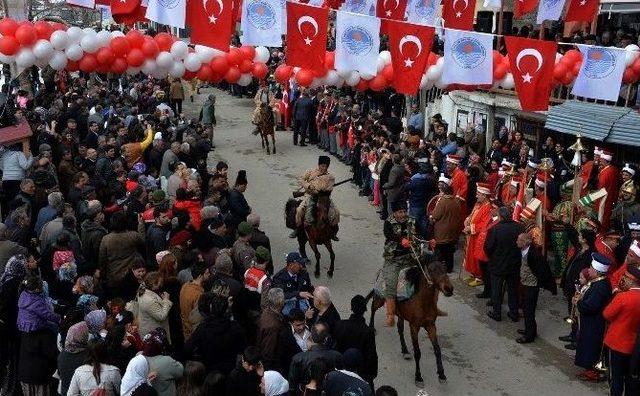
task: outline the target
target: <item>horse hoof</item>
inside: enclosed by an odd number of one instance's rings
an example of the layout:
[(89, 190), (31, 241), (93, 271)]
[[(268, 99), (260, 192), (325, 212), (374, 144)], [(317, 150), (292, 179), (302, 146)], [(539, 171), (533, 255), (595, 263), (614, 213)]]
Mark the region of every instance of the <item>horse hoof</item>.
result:
[(442, 385), (443, 384), (447, 382), (447, 379), (445, 375), (441, 375), (443, 376), (439, 376), (439, 381)]
[(320, 271), (314, 271), (314, 274), (315, 278), (319, 278), (320, 276)]
[(419, 388), (424, 388), (424, 381), (422, 380), (415, 380), (415, 386)]
[(410, 360), (412, 359), (412, 355), (411, 354), (407, 352), (403, 352), (403, 358), (406, 360)]
[(327, 271), (327, 276), (330, 278), (334, 277), (333, 276), (333, 271), (329, 270), (331, 271)]

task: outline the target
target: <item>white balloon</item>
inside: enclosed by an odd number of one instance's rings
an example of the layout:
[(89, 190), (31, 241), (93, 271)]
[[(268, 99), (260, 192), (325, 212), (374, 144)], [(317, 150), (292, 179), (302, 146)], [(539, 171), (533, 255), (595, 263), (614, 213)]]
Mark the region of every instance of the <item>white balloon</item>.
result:
[(88, 53), (95, 53), (99, 48), (99, 41), (96, 35), (87, 34), (82, 38), (80, 42), (80, 46), (83, 50), (84, 51)]
[(1, 53), (0, 54), (0, 63), (10, 63), (14, 61), (15, 56), (8, 56)]
[(427, 68), (425, 76), (431, 81), (436, 81), (438, 77), (439, 77), (437, 73), (436, 66), (434, 65), (432, 65)]
[(188, 54), (189, 53), (187, 44), (183, 41), (177, 40), (179, 41), (174, 42), (171, 47), (170, 52), (175, 59), (180, 60), (184, 59)]
[(184, 62), (185, 67), (188, 71), (195, 72), (201, 67), (202, 63), (199, 57), (196, 53), (189, 53), (185, 59)]
[(54, 49), (60, 51), (64, 50), (67, 46), (69, 38), (67, 32), (61, 30), (57, 30), (52, 33), (50, 37), (50, 41)]
[(82, 30), (85, 35), (89, 35), (96, 34), (95, 30), (89, 27), (85, 27), (87, 28), (83, 28)]
[(558, 53), (556, 53), (555, 64), (558, 64), (561, 60), (563, 56), (562, 54)]
[(63, 51), (54, 51), (49, 61), (49, 65), (55, 70), (61, 70), (65, 68), (68, 62), (67, 61), (67, 57)]
[(74, 61), (78, 61), (82, 58), (83, 54), (83, 51), (81, 47), (77, 44), (72, 44), (72, 45), (68, 47), (65, 51), (66, 55), (68, 59)]
[(501, 83), (502, 88), (507, 89), (513, 89), (515, 85), (514, 79), (512, 73), (507, 73), (503, 79)]
[(237, 83), (237, 84), (241, 86), (245, 86), (249, 85), (252, 81), (252, 77), (250, 73), (244, 73), (246, 74), (242, 74), (240, 78)]
[(442, 80), (442, 76), (440, 76), (434, 83), (435, 86), (440, 89), (444, 89), (449, 84), (445, 84)]
[(201, 63), (209, 63), (216, 55), (216, 53), (214, 49), (206, 46), (200, 45), (195, 45), (195, 52), (199, 57), (201, 61)]
[(376, 76), (365, 73), (360, 72), (360, 77), (364, 80), (369, 81), (373, 79)]
[(426, 88), (429, 82), (429, 80), (426, 75), (424, 75), (421, 77), (420, 88), (422, 89)]
[(34, 54), (37, 58), (45, 60), (48, 62), (54, 51), (53, 47), (49, 41), (43, 39), (39, 39), (35, 44), (32, 49)]
[(185, 67), (183, 63), (178, 61), (174, 61), (169, 70), (169, 75), (172, 77), (176, 78), (180, 78), (184, 75), (185, 71)]
[(634, 44), (631, 44), (625, 47), (626, 52), (625, 55), (625, 62), (627, 67), (631, 65), (636, 59), (640, 53), (640, 47)]
[(380, 73), (384, 68), (386, 66), (385, 61), (382, 57), (378, 57), (377, 62), (377, 72)]
[(83, 36), (83, 32), (79, 27), (73, 26), (69, 28), (66, 32), (68, 36), (68, 41), (71, 43), (79, 43), (81, 39)]
[(97, 33), (97, 37), (98, 41), (100, 47), (105, 47), (109, 45), (111, 38), (111, 32), (110, 32), (106, 30), (102, 30)]
[(158, 55), (156, 59), (156, 62), (160, 68), (171, 68), (174, 63), (176, 63), (173, 57), (169, 52), (163, 51), (158, 54)]
[(266, 63), (270, 60), (270, 55), (269, 50), (265, 47), (263, 46), (259, 46), (255, 48), (255, 55), (253, 61), (256, 62)]
[(113, 31), (109, 33), (111, 34), (110, 35), (111, 39), (118, 37), (123, 37), (126, 35), (121, 31)]
[(389, 51), (385, 50), (379, 53), (379, 58), (383, 59), (385, 63), (385, 66), (391, 63), (391, 54)]
[(357, 85), (360, 80), (360, 73), (357, 71), (352, 71), (350, 75), (346, 78), (345, 79), (345, 83), (350, 86), (354, 86)]
[(132, 75), (136, 75), (141, 72), (139, 71), (141, 70), (140, 67), (129, 67), (126, 72), (128, 74), (134, 76)]
[(324, 79), (326, 84), (332, 86), (334, 86), (338, 84), (338, 83), (341, 79), (337, 72), (334, 70), (329, 70), (326, 75)]
[(337, 70), (338, 75), (343, 79), (345, 79), (345, 80), (351, 75), (352, 71), (350, 70)]
[(31, 66), (36, 62), (36, 58), (31, 49), (27, 48), (21, 48), (17, 53), (15, 57), (15, 61), (17, 66), (21, 68), (26, 68)]
[(157, 65), (155, 61), (150, 59), (146, 59), (141, 67), (142, 72), (145, 74), (150, 75), (154, 73), (157, 69)]

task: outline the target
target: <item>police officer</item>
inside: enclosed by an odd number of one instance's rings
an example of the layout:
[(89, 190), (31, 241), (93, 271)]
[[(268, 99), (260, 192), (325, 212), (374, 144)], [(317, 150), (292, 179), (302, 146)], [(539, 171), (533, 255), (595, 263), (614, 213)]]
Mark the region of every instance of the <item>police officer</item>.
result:
[(272, 283), (272, 288), (282, 288), (285, 298), (285, 305), (282, 314), (287, 315), (290, 310), (294, 308), (298, 308), (305, 312), (311, 307), (309, 300), (313, 298), (313, 288), (305, 265), (310, 261), (304, 258), (297, 252), (292, 252), (286, 255), (286, 266), (274, 275)]

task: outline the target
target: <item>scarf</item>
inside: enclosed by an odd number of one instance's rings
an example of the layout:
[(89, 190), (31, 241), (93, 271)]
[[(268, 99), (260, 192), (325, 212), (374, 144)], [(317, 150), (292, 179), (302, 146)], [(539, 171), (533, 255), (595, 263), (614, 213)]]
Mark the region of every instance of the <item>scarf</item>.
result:
[(149, 371), (149, 366), (146, 358), (142, 355), (136, 355), (128, 364), (124, 375), (121, 382), (121, 396), (130, 396), (134, 390), (144, 383), (147, 383), (147, 378)]
[(87, 324), (84, 320), (80, 322), (75, 324), (69, 328), (65, 341), (64, 350), (70, 353), (76, 353), (84, 351), (87, 347), (88, 343), (89, 331)]
[(281, 395), (289, 391), (289, 386), (288, 382), (281, 374), (276, 371), (264, 371), (264, 378), (265, 396), (276, 396)]
[(27, 259), (23, 254), (19, 254), (14, 256), (13, 256), (8, 260), (4, 271), (0, 279), (0, 291), (10, 282), (14, 279), (19, 279), (23, 278), (26, 274)]
[(88, 329), (90, 334), (95, 336), (99, 335), (99, 332), (104, 328), (107, 316), (106, 311), (101, 309), (99, 310), (95, 310), (88, 313), (85, 317), (85, 321), (87, 324)]

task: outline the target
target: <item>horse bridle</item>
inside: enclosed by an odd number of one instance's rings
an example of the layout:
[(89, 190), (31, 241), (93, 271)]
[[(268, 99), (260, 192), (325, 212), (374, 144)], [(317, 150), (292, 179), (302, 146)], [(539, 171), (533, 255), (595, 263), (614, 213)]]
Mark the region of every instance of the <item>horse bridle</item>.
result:
[[(434, 283), (428, 273), (428, 270), (425, 270), (422, 265), (419, 257), (415, 250), (414, 246), (410, 242), (410, 246), (412, 253), (412, 254), (417, 263), (418, 268), (420, 269), (426, 281), (428, 286), (432, 286)], [(421, 242), (422, 243), (428, 242), (429, 241), (422, 240), (414, 236), (413, 237), (414, 239)]]

